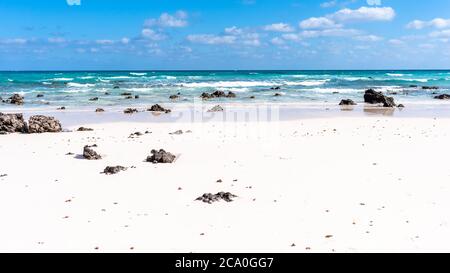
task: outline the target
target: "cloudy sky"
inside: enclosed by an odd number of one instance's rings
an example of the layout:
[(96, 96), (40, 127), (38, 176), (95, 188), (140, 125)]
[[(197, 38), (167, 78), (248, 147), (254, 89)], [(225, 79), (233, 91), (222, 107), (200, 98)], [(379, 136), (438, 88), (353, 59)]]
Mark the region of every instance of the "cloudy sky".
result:
[(148, 70), (165, 69), (402, 69), (450, 69), (450, 1), (446, 0), (264, 0), (67, 0), (0, 0), (0, 70), (109, 70), (132, 69)]

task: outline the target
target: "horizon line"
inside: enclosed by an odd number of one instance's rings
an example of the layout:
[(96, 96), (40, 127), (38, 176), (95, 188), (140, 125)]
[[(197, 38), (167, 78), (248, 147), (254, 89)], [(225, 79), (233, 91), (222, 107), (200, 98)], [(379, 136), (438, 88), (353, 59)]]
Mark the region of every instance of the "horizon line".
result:
[(84, 69), (76, 70), (13, 70), (0, 70), (0, 73), (11, 72), (212, 72), (210, 71), (219, 72), (242, 72), (253, 71), (266, 72), (275, 71), (279, 72), (300, 71), (305, 71), (309, 72), (318, 71), (450, 71), (450, 67), (446, 69), (210, 69), (212, 70), (204, 69), (158, 69), (152, 70), (136, 69), (102, 70), (104, 69), (96, 70), (90, 69), (82, 70)]

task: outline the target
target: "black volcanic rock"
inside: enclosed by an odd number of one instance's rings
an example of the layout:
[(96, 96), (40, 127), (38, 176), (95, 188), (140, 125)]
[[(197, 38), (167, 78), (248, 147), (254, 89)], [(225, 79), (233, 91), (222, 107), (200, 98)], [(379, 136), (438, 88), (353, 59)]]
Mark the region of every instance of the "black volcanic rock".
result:
[(152, 106), (146, 111), (155, 112), (159, 112), (170, 113), (171, 111), (170, 109), (166, 109), (159, 105), (160, 104), (156, 104)]
[(221, 112), (225, 110), (219, 105), (217, 105), (212, 108), (207, 111), (209, 112)]
[(224, 93), (226, 92), (220, 91), (216, 91), (210, 94), (205, 92), (206, 93), (202, 93), (201, 98), (204, 99), (222, 98), (236, 98), (236, 94), (232, 92)]
[(396, 105), (393, 98), (385, 96), (382, 92), (378, 92), (372, 89), (370, 89), (365, 91), (364, 100), (366, 103), (373, 104), (383, 104), (383, 107), (395, 107)]
[(30, 117), (29, 122), (29, 133), (46, 133), (48, 132), (53, 133), (60, 132), (62, 131), (62, 127), (59, 121), (53, 117), (45, 116), (41, 115), (38, 115)]
[(100, 99), (97, 97), (92, 97), (94, 98), (90, 98), (89, 101), (97, 101)]
[(15, 94), (12, 96), (7, 100), (5, 101), (8, 103), (18, 105), (23, 105), (24, 103), (24, 97), (18, 94)]
[(441, 100), (446, 100), (450, 99), (450, 95), (448, 94), (443, 94), (441, 95), (436, 96), (433, 98)]
[(437, 86), (422, 86), (422, 89), (427, 90), (437, 90), (440, 88)]
[(349, 99), (344, 99), (338, 104), (341, 106), (350, 106), (357, 105), (353, 100)]
[(106, 111), (102, 108), (97, 108), (95, 111), (95, 112), (100, 113), (100, 112), (104, 112)]
[(122, 166), (109, 166), (104, 169), (103, 173), (107, 175), (111, 175), (119, 173), (119, 172), (127, 170), (127, 168)]
[(130, 114), (137, 113), (138, 111), (137, 109), (133, 108), (128, 108), (124, 110), (125, 115), (126, 114)]
[(12, 133), (16, 132), (23, 133), (27, 133), (28, 131), (28, 127), (26, 122), (23, 117), (23, 114), (6, 114), (0, 113), (0, 130), (3, 134), (8, 133)]
[(99, 160), (103, 158), (96, 152), (92, 149), (92, 146), (88, 146), (88, 145), (84, 147), (83, 152), (83, 157), (88, 160)]
[(217, 202), (222, 200), (228, 202), (232, 202), (234, 197), (235, 199), (237, 196), (229, 192), (220, 192), (216, 194), (206, 193), (196, 199), (196, 201), (201, 201), (205, 203), (212, 204), (213, 202)]
[(156, 164), (159, 163), (173, 163), (174, 159), (175, 161), (176, 156), (162, 149), (158, 150), (160, 151), (154, 150), (152, 150), (151, 153), (152, 155), (147, 157), (146, 161), (149, 162)]
[(82, 132), (90, 131), (94, 131), (92, 128), (80, 127), (77, 129), (77, 131)]

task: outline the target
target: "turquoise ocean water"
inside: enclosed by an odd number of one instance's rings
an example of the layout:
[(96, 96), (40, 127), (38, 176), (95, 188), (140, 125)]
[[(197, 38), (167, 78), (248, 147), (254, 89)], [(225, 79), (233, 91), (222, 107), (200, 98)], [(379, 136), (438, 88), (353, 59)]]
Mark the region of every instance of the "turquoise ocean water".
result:
[[(370, 87), (395, 97), (396, 101), (403, 103), (418, 104), (448, 103), (433, 99), (436, 93), (450, 93), (450, 71), (139, 71), (99, 72), (91, 71), (89, 72), (0, 72), (0, 97), (6, 99), (14, 93), (24, 95), (26, 103), (23, 107), (83, 107), (88, 106), (97, 107), (142, 105), (158, 103), (174, 104), (191, 103), (203, 93), (218, 90), (236, 93), (237, 99), (217, 99), (216, 102), (243, 103), (289, 103), (314, 105), (335, 104), (345, 97), (362, 103), (364, 91)], [(131, 93), (139, 96), (139, 99), (124, 99), (123, 93)], [(181, 93), (181, 99), (174, 101), (170, 100), (168, 96)], [(423, 86), (439, 86), (439, 90), (422, 89)], [(94, 97), (99, 97), (98, 101), (89, 101)], [(0, 104), (0, 109), (8, 106), (5, 104)], [(279, 93), (283, 95), (275, 97), (274, 93)], [(36, 96), (43, 93), (43, 97)], [(252, 95), (256, 99), (249, 99)]]

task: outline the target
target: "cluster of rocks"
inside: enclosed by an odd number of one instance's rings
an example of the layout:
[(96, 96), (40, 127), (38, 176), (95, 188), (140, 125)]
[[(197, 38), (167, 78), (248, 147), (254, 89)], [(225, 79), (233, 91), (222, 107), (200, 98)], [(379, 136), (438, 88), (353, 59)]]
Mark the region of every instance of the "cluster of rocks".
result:
[(125, 98), (123, 99), (139, 99), (139, 95), (134, 95), (133, 97), (133, 94), (128, 92), (124, 92), (124, 93), (119, 94)]
[(439, 95), (434, 97), (435, 99), (446, 100), (450, 99), (450, 95), (448, 94), (441, 94), (443, 95)]
[(158, 112), (169, 113), (172, 111), (169, 109), (167, 109), (163, 107), (158, 104), (156, 104), (152, 106), (146, 111), (153, 112)]
[(158, 150), (160, 151), (154, 150), (152, 150), (151, 153), (152, 155), (147, 157), (146, 162), (150, 162), (155, 164), (162, 163), (173, 163), (176, 158), (176, 156), (162, 149)]
[(236, 98), (236, 94), (230, 91), (231, 92), (226, 93), (222, 91), (216, 91), (212, 93), (202, 93), (200, 97), (203, 99), (207, 99), (222, 98)]
[(28, 132), (32, 134), (33, 133), (45, 133), (49, 132), (53, 133), (60, 132), (62, 131), (62, 127), (59, 121), (53, 117), (46, 116), (40, 115), (35, 115), (37, 116), (32, 116), (29, 120)]
[(427, 90), (437, 90), (440, 88), (437, 86), (422, 86), (422, 89)]
[(24, 119), (22, 114), (6, 114), (0, 113), (0, 133), (4, 134), (9, 133), (16, 133), (14, 132), (23, 133), (28, 133), (32, 134), (35, 133), (58, 132), (62, 131), (61, 125), (59, 121), (52, 117), (45, 116), (39, 115), (30, 117), (28, 124)]
[(98, 108), (94, 111), (97, 113), (105, 112), (106, 111), (102, 108)]
[(107, 175), (111, 175), (116, 174), (122, 171), (126, 171), (127, 169), (126, 167), (120, 166), (108, 166), (104, 169), (103, 173)]
[(128, 108), (124, 110), (125, 115), (126, 114), (130, 114), (137, 113), (138, 111), (137, 109), (133, 108)]
[(205, 203), (212, 204), (213, 202), (217, 202), (222, 200), (228, 202), (232, 202), (234, 197), (235, 199), (237, 196), (229, 192), (220, 192), (216, 194), (208, 193), (206, 193), (196, 199), (196, 201), (201, 201)]
[(99, 154), (91, 148), (96, 147), (98, 146), (94, 145), (92, 146), (86, 145), (83, 150), (83, 157), (88, 160), (99, 160), (103, 158)]
[(365, 91), (364, 100), (366, 103), (373, 104), (383, 104), (383, 107), (396, 107), (396, 105), (393, 97), (389, 97), (385, 96), (382, 92), (378, 92), (372, 89), (370, 89)]
[(4, 100), (0, 98), (0, 100), (4, 103), (6, 103), (18, 105), (23, 105), (24, 103), (24, 97), (18, 94), (14, 94), (14, 95), (5, 100)]
[(4, 134), (9, 133), (16, 133), (14, 132), (23, 133), (27, 133), (28, 131), (28, 127), (26, 122), (23, 117), (23, 114), (6, 114), (0, 113), (0, 133)]

